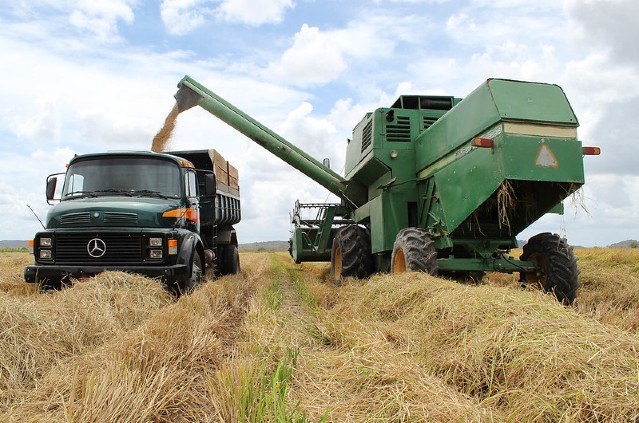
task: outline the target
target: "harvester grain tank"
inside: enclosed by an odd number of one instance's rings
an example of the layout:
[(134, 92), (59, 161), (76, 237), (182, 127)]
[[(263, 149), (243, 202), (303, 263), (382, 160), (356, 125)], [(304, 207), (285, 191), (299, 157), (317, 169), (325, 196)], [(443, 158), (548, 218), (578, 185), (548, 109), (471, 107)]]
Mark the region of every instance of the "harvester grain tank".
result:
[[(539, 285), (565, 302), (573, 302), (578, 286), (578, 270), (572, 248), (558, 235), (543, 233), (531, 238), (519, 260), (509, 256), (510, 250), (517, 247), (516, 235), (548, 212), (563, 212), (563, 201), (584, 183), (583, 158), (584, 154), (598, 154), (598, 148), (583, 147), (577, 136), (578, 121), (562, 89), (557, 85), (498, 79), (487, 80), (464, 99), (448, 96), (402, 95), (390, 108), (379, 108), (365, 116), (355, 127), (346, 152), (345, 176), (340, 176), (300, 149), (186, 75), (179, 84), (176, 98), (180, 112), (199, 105), (341, 198), (341, 204), (296, 204), (293, 220), (296, 225), (291, 238), (291, 254), (295, 262), (331, 260), (332, 275), (338, 281), (347, 276), (364, 277), (376, 271), (389, 272), (422, 271), (475, 279), (490, 271), (520, 272), (522, 282)], [(302, 210), (313, 207), (319, 211), (315, 219), (302, 218)]]

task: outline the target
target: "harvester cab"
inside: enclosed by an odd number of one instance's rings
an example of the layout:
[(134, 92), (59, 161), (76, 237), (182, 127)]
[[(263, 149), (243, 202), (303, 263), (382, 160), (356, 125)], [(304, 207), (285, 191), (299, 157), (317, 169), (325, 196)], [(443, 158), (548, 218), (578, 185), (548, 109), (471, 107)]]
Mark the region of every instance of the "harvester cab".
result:
[[(401, 96), (390, 108), (380, 108), (367, 114), (355, 127), (346, 152), (344, 177), (337, 174), (294, 145), (187, 76), (178, 85), (176, 97), (180, 111), (199, 105), (341, 198), (341, 204), (299, 204), (292, 215), (295, 226), (290, 243), (291, 254), (295, 261), (331, 261), (332, 274), (336, 282), (348, 276), (365, 277), (374, 272), (424, 271), (478, 279), (486, 272), (520, 272), (522, 282), (539, 285), (568, 304), (574, 300), (578, 286), (576, 261), (571, 247), (557, 235), (541, 234), (531, 238), (519, 260), (509, 256), (510, 250), (517, 247), (516, 236), (546, 213), (561, 211), (563, 200), (584, 184), (583, 155), (598, 154), (598, 148), (583, 147), (577, 136), (578, 121), (562, 89), (557, 85), (497, 79), (487, 80), (464, 99), (452, 96)], [(304, 219), (300, 213), (308, 206), (320, 210), (317, 219)]]

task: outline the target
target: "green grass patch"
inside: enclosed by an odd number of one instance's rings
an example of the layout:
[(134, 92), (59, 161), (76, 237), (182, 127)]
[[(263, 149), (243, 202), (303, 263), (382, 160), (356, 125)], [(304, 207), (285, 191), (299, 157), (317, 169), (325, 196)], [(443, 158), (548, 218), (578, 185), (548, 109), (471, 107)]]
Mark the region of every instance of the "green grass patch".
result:
[(310, 290), (308, 285), (303, 278), (304, 272), (306, 272), (302, 269), (292, 268), (287, 268), (286, 270), (288, 275), (294, 286), (297, 293), (303, 302), (309, 307), (310, 311), (316, 314), (319, 308), (318, 301), (314, 294)]
[(263, 294), (265, 302), (268, 308), (274, 310), (280, 310), (284, 297), (281, 287), (284, 270), (282, 263), (276, 258), (274, 254), (269, 254), (269, 260), (271, 271), (271, 281), (266, 287)]

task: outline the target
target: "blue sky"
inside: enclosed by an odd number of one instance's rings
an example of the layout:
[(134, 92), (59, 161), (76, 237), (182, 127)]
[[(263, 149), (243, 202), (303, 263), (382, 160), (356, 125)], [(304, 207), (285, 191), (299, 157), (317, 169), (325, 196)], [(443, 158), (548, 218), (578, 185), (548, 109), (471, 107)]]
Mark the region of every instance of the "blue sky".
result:
[[(42, 218), (47, 214), (43, 183), (48, 174), (64, 170), (64, 165), (74, 154), (123, 149), (146, 150), (172, 105), (177, 82), (187, 73), (320, 159), (328, 156), (337, 170), (343, 167), (346, 139), (362, 116), (375, 108), (390, 105), (399, 94), (432, 93), (463, 97), (489, 77), (498, 77), (556, 83), (563, 87), (580, 121), (579, 135), (585, 145), (599, 145), (603, 151), (601, 157), (585, 157), (587, 182), (583, 196), (588, 213), (567, 203), (565, 217), (548, 216), (520, 235), (522, 239), (544, 230), (566, 235), (570, 243), (589, 246), (639, 238), (639, 169), (637, 165), (639, 122), (639, 3), (631, 0), (469, 0), (463, 1), (429, 0), (327, 1), (295, 0), (168, 0), (157, 2), (135, 0), (28, 0), (8, 2), (0, 10), (0, 137), (0, 211), (6, 220), (0, 231), (0, 239), (29, 239), (40, 226), (25, 205), (30, 204)], [(297, 198), (303, 201), (325, 201), (328, 192), (200, 109), (193, 109), (180, 116), (171, 146), (176, 149), (215, 148), (239, 168), (243, 200), (243, 221), (238, 227), (241, 242), (288, 239), (288, 214)]]

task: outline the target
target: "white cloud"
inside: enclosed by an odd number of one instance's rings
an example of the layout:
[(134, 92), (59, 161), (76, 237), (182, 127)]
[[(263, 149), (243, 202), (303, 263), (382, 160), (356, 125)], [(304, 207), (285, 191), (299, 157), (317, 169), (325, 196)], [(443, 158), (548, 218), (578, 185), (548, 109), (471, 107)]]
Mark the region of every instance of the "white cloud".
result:
[(284, 80), (294, 85), (302, 86), (327, 83), (338, 77), (348, 66), (344, 56), (343, 46), (334, 42), (333, 37), (330, 33), (321, 32), (317, 27), (309, 27), (305, 23), (293, 39), (293, 44), (282, 56), (279, 62), (270, 66), (268, 72), (279, 76)]
[(103, 40), (107, 40), (117, 34), (117, 25), (119, 21), (123, 21), (127, 23), (132, 23), (134, 19), (134, 13), (132, 7), (133, 1), (121, 0), (103, 0), (99, 1), (85, 0), (77, 0), (70, 5), (71, 12), (69, 18), (69, 22), (76, 27), (80, 29), (92, 32), (99, 38)]
[(209, 1), (205, 0), (163, 0), (160, 7), (161, 18), (167, 31), (174, 35), (183, 35), (190, 32), (200, 26), (204, 23), (204, 16), (208, 9), (200, 7)]
[(322, 85), (334, 81), (344, 73), (353, 62), (370, 72), (376, 64), (393, 55), (395, 49), (399, 43), (413, 41), (416, 36), (415, 30), (418, 25), (423, 29), (428, 25), (426, 21), (419, 22), (415, 17), (409, 16), (393, 18), (378, 16), (372, 13), (365, 13), (365, 18), (351, 22), (345, 27), (340, 29), (324, 30), (304, 24), (292, 39), (292, 44), (282, 55), (279, 60), (271, 63), (266, 70), (266, 76), (290, 84), (302, 87)]
[(604, 47), (611, 52), (613, 58), (622, 63), (632, 63), (639, 67), (639, 45), (636, 41), (639, 37), (639, 27), (636, 20), (639, 15), (639, 3), (635, 0), (564, 0), (564, 7), (567, 14), (572, 20), (571, 34), (577, 34), (583, 41)]
[[(39, 22), (39, 25), (54, 25), (61, 29), (70, 24), (74, 28), (85, 34), (90, 34), (101, 42), (111, 42), (119, 40), (118, 27), (120, 21), (129, 24), (133, 23), (135, 17), (134, 8), (139, 0), (102, 0), (98, 1), (88, 0), (35, 0), (27, 2), (10, 2), (9, 9), (16, 18), (29, 22)], [(43, 14), (52, 10), (56, 13), (49, 13), (43, 18)], [(63, 21), (59, 20), (63, 16)]]
[(293, 0), (223, 0), (216, 10), (216, 15), (221, 19), (231, 22), (238, 22), (256, 26), (268, 23), (278, 23), (282, 21), (286, 10), (294, 7)]

